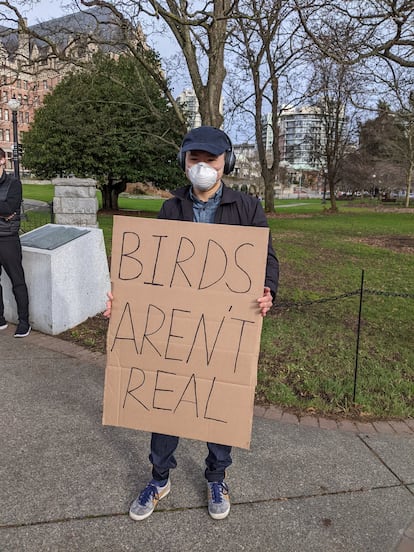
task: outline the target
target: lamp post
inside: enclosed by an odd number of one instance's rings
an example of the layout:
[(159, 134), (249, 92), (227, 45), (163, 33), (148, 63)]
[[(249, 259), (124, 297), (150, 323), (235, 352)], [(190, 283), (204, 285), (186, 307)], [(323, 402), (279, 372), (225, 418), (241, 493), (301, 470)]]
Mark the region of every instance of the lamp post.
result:
[[(376, 197), (377, 195), (376, 178), (376, 174), (372, 174), (373, 184), (373, 190), (371, 195), (373, 196), (371, 197)], [(379, 197), (379, 193), (378, 191), (378, 195)]]
[(21, 105), (19, 101), (14, 96), (6, 103), (12, 112), (13, 136), (13, 156), (14, 174), (16, 178), (20, 178), (19, 155), (18, 130), (17, 113)]
[(288, 188), (289, 184), (289, 169), (290, 165), (288, 161), (284, 160), (283, 160), (279, 162), (279, 166), (282, 170), (282, 174), (279, 174), (279, 179), (281, 187), (281, 199), (283, 199), (284, 187), (284, 183)]
[(325, 204), (326, 202), (327, 183), (327, 176), (328, 172), (326, 168), (324, 168), (323, 171), (323, 194), (322, 203)]

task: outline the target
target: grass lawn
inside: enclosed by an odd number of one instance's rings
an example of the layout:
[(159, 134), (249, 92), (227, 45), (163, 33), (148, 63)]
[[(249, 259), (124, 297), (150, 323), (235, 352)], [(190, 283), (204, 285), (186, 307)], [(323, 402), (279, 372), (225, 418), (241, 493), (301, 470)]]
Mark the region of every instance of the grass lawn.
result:
[[(395, 417), (414, 416), (414, 214), (406, 212), (380, 212), (353, 208), (335, 215), (318, 213), (288, 216), (283, 213), (269, 221), (281, 266), (280, 288), (276, 306), (264, 322), (257, 394), (259, 400), (292, 406), (304, 410), (336, 414)], [(359, 295), (354, 295), (337, 300), (316, 302), (328, 298), (333, 298), (359, 290), (362, 270), (365, 270), (365, 289), (369, 291), (363, 297), (356, 403), (352, 404), (359, 303)], [(393, 293), (407, 297), (392, 297), (388, 293)], [(308, 305), (297, 305), (307, 301), (315, 301)]]
[[(333, 416), (356, 416), (363, 419), (414, 417), (414, 214), (412, 210), (399, 209), (394, 206), (384, 209), (378, 204), (359, 205), (338, 202), (339, 214), (324, 213), (320, 200), (285, 200), (276, 203), (277, 215), (268, 218), (281, 268), (280, 287), (276, 304), (264, 321), (257, 387), (257, 402), (291, 407), (299, 412), (320, 413)], [(120, 208), (138, 210), (145, 216), (155, 216), (163, 200), (120, 198)], [(352, 400), (353, 394), (359, 303), (359, 291), (362, 269), (365, 273), (365, 291), (363, 302), (355, 405)], [(73, 338), (89, 346), (104, 347), (104, 331), (98, 344), (85, 324), (69, 333)], [(112, 227), (112, 214), (98, 214), (99, 224), (103, 231), (109, 256)], [(49, 192), (46, 186), (25, 186), (24, 196), (40, 199)], [(100, 332), (95, 320), (93, 334)], [(36, 188), (36, 196), (31, 196), (32, 188)]]

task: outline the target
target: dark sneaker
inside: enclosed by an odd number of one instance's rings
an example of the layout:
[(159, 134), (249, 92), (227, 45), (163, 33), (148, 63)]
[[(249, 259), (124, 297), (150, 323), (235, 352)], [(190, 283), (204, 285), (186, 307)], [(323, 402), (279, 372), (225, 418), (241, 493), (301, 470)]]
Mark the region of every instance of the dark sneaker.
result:
[(167, 483), (163, 486), (158, 486), (157, 481), (153, 480), (147, 485), (131, 505), (129, 512), (130, 517), (134, 520), (143, 520), (150, 516), (161, 499), (167, 496), (171, 488), (170, 480), (168, 479)]
[(210, 516), (214, 519), (223, 519), (227, 517), (230, 511), (230, 503), (229, 490), (227, 485), (222, 481), (218, 482), (207, 482), (208, 490), (208, 511)]
[(19, 322), (19, 323), (14, 334), (15, 339), (16, 338), (22, 338), (28, 336), (31, 330), (31, 326), (27, 323), (23, 322)]
[(0, 317), (0, 330), (3, 330), (7, 328), (8, 326), (8, 324), (4, 317), (2, 317), (4, 316)]

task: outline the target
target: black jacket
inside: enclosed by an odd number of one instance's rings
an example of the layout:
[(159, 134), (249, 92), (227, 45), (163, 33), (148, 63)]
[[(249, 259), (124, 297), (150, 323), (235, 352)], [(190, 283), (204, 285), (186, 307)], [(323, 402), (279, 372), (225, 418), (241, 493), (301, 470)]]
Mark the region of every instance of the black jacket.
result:
[[(230, 189), (223, 184), (223, 192), (220, 204), (215, 215), (215, 223), (223, 224), (247, 226), (268, 227), (267, 219), (261, 204), (258, 199), (243, 193)], [(193, 203), (189, 194), (191, 185), (172, 191), (174, 197), (165, 201), (157, 217), (163, 219), (187, 221), (193, 221)], [(278, 287), (279, 267), (277, 258), (273, 249), (270, 231), (269, 232), (269, 238), (266, 271), (265, 285), (269, 287), (274, 298)]]
[(18, 235), (20, 224), (20, 213), (22, 198), (22, 189), (21, 182), (14, 176), (3, 171), (3, 173), (0, 178), (0, 237), (5, 237)]

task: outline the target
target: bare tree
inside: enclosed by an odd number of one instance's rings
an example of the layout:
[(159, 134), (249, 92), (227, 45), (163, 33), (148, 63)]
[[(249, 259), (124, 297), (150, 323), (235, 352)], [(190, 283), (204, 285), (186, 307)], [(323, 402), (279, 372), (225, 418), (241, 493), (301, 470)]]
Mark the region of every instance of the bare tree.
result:
[(368, 190), (372, 196), (378, 195), (378, 190), (376, 190), (377, 181), (376, 180), (376, 170), (371, 158), (362, 151), (358, 150), (349, 153), (344, 156), (340, 163), (338, 174), (341, 181), (343, 191), (353, 196), (356, 191)]
[(314, 58), (313, 65), (313, 73), (309, 82), (308, 97), (319, 111), (322, 124), (320, 144), (314, 146), (319, 157), (319, 161), (324, 170), (330, 194), (331, 211), (337, 211), (335, 193), (337, 185), (341, 179), (341, 164), (345, 156), (350, 150), (353, 141), (353, 134), (354, 130), (353, 121), (355, 113), (352, 109), (352, 103), (359, 91), (359, 82), (352, 68), (339, 64), (328, 58)]
[(410, 203), (410, 196), (413, 184), (414, 172), (414, 75), (412, 70), (397, 65), (389, 60), (385, 60), (384, 65), (385, 66), (384, 75), (381, 80), (382, 73), (376, 71), (376, 78), (381, 84), (384, 91), (382, 96), (394, 107), (393, 111), (388, 110), (388, 114), (391, 118), (391, 125), (393, 125), (393, 131), (383, 137), (388, 145), (388, 153), (387, 157), (402, 168), (405, 174), (405, 204), (407, 208)]
[(405, 187), (406, 193), (405, 202), (405, 206), (409, 208), (414, 175), (414, 94), (411, 94), (407, 108), (400, 110), (397, 115), (402, 134), (401, 138), (395, 145), (397, 154), (399, 154), (405, 171)]
[(396, 111), (392, 111), (387, 103), (380, 102), (378, 106), (378, 114), (376, 118), (366, 121), (361, 128), (361, 148), (371, 159), (373, 164), (377, 166), (376, 173), (381, 174), (381, 179), (387, 189), (401, 189), (400, 181), (405, 180), (405, 205), (409, 208), (411, 190), (414, 173), (414, 94), (410, 93), (406, 103)]
[[(89, 7), (94, 6), (105, 6), (112, 10), (120, 22), (133, 19), (137, 21), (143, 15), (162, 19), (169, 28), (179, 47), (186, 63), (194, 90), (199, 102), (200, 113), (203, 124), (221, 127), (223, 122), (222, 103), (223, 84), (226, 74), (224, 59), (224, 50), (228, 35), (228, 22), (232, 15), (235, 3), (231, 0), (219, 0), (199, 2), (196, 8), (189, 3), (178, 0), (167, 0), (163, 2), (152, 0), (143, 1), (137, 0), (121, 0), (117, 1), (95, 0), (80, 0), (81, 5)], [(177, 105), (165, 81), (162, 85), (172, 105)]]
[[(386, 59), (405, 67), (414, 67), (414, 5), (412, 0), (368, 0), (357, 2), (349, 2), (345, 0), (295, 0), (296, 7), (304, 30), (321, 52), (342, 64), (354, 64), (373, 56)], [(345, 42), (342, 38), (344, 34), (349, 38)]]
[[(246, 115), (251, 118), (255, 141), (257, 146), (261, 174), (264, 183), (265, 199), (265, 211), (274, 213), (274, 188), (280, 159), (279, 141), (280, 77), (287, 71), (297, 57), (299, 49), (294, 40), (295, 32), (295, 20), (291, 3), (280, 0), (257, 0), (249, 1), (239, 0), (238, 5), (238, 14), (233, 23), (234, 27), (229, 42), (229, 47), (235, 57), (231, 93), (235, 111), (246, 120)], [(267, 148), (265, 133), (267, 125), (270, 126), (273, 136), (272, 144)]]

